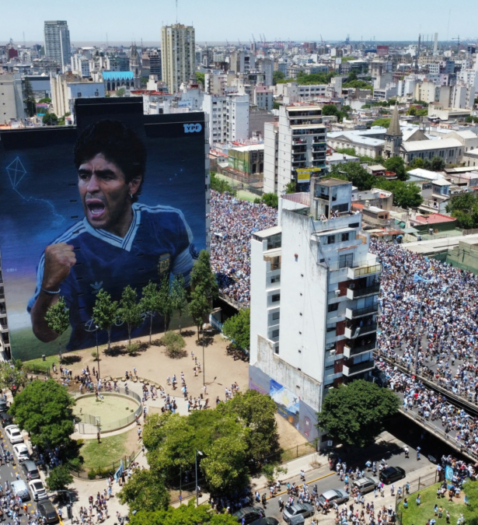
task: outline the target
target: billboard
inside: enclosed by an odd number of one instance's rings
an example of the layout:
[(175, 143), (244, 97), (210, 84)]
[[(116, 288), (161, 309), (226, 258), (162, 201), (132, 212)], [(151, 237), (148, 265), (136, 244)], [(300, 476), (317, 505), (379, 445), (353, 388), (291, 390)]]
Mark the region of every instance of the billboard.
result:
[[(141, 290), (149, 281), (158, 282), (166, 275), (182, 274), (187, 282), (195, 258), (200, 250), (206, 247), (205, 152), (204, 113), (143, 116), (142, 98), (77, 99), (76, 106), (77, 127), (55, 127), (4, 131), (0, 132), (0, 248), (12, 354), (15, 358), (28, 359), (57, 352), (59, 342), (70, 351), (106, 343), (107, 333), (97, 329), (92, 320), (92, 310), (99, 290), (104, 289), (117, 301), (128, 284), (141, 295)], [(69, 309), (70, 329), (59, 338), (47, 327), (45, 312), (63, 296)], [(113, 342), (126, 339), (127, 328), (118, 321), (111, 334)], [(149, 320), (132, 332), (135, 337), (149, 333)], [(154, 317), (154, 330), (162, 329), (162, 318)]]
[(316, 174), (320, 173), (321, 172), (321, 168), (314, 168), (310, 167), (312, 168), (298, 168), (296, 169), (297, 175), (297, 182), (299, 183), (310, 182), (310, 178)]
[(389, 46), (387, 45), (377, 45), (377, 55), (380, 56), (388, 56), (389, 54)]

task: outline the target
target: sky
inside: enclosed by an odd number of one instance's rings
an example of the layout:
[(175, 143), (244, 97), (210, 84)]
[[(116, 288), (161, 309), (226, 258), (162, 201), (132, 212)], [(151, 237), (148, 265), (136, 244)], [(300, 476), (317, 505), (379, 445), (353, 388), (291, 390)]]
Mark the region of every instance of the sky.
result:
[(337, 0), (330, 2), (323, 0), (302, 0), (295, 2), (288, 0), (178, 0), (177, 16), (175, 0), (61, 0), (21, 0), (11, 1), (3, 0), (0, 15), (0, 42), (5, 43), (11, 38), (17, 42), (43, 42), (43, 20), (67, 20), (72, 44), (88, 42), (105, 43), (108, 36), (108, 42), (160, 42), (161, 26), (178, 22), (196, 27), (196, 42), (212, 42), (249, 43), (253, 34), (257, 41), (264, 34), (267, 40), (320, 41), (343, 41), (349, 33), (352, 41), (372, 41), (417, 40), (418, 34), (431, 35), (438, 31), (440, 41), (458, 37), (478, 41), (478, 0), (402, 0), (391, 3), (368, 0)]

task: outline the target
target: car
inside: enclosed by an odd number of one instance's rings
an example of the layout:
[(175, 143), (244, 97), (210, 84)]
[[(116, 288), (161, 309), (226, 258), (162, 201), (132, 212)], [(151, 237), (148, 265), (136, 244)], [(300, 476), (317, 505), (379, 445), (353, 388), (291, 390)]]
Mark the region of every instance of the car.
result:
[(1, 398), (0, 401), (0, 412), (4, 413), (7, 412), (8, 408), (8, 405), (4, 398)]
[(39, 471), (37, 466), (35, 462), (29, 459), (29, 460), (24, 461), (22, 464), (23, 469), (25, 472), (26, 477), (27, 475), (27, 479), (32, 480), (39, 479), (40, 477)]
[(30, 459), (30, 455), (28, 449), (26, 445), (22, 443), (23, 444), (18, 444), (13, 446), (13, 450), (18, 462), (22, 462)]
[(37, 509), (41, 515), (45, 520), (47, 524), (54, 524), (59, 523), (59, 518), (55, 508), (50, 500), (45, 500), (37, 503)]
[(42, 481), (40, 480), (33, 480), (35, 481), (30, 481), (28, 484), (29, 488), (34, 500), (37, 501), (48, 498), (47, 492), (45, 487)]
[(388, 467), (384, 469), (380, 472), (379, 477), (380, 481), (387, 485), (391, 483), (399, 480), (405, 478), (406, 474), (405, 470), (400, 467), (395, 467), (391, 466), (393, 467)]
[(379, 482), (378, 478), (370, 477), (364, 477), (354, 481), (352, 485), (358, 489), (362, 493), (360, 494), (365, 494), (374, 490), (378, 486)]
[(13, 418), (6, 412), (0, 412), (0, 421), (3, 428), (5, 428), (8, 426), (13, 425)]
[(10, 425), (5, 428), (5, 433), (6, 433), (9, 440), (12, 444), (21, 443), (25, 442), (24, 441), (22, 434), (19, 428), (15, 425)]
[(287, 505), (284, 510), (283, 515), (284, 521), (290, 523), (292, 518), (296, 516), (301, 516), (304, 518), (310, 517), (315, 513), (314, 506), (306, 503), (300, 504), (299, 503), (292, 505)]
[(30, 496), (27, 485), (26, 484), (23, 480), (17, 480), (10, 483), (12, 492), (14, 496), (19, 498), (23, 501), (27, 501), (31, 499)]
[(323, 507), (326, 503), (330, 504), (331, 503), (335, 503), (340, 504), (345, 502), (349, 500), (349, 495), (345, 491), (341, 489), (332, 489), (325, 492), (319, 496), (318, 501), (319, 505)]
[(279, 521), (275, 518), (271, 517), (264, 517), (252, 522), (250, 525), (279, 525)]
[(232, 515), (237, 521), (238, 523), (242, 523), (242, 519), (244, 519), (246, 525), (248, 525), (257, 520), (261, 518), (265, 517), (265, 513), (262, 508), (254, 507), (244, 507)]

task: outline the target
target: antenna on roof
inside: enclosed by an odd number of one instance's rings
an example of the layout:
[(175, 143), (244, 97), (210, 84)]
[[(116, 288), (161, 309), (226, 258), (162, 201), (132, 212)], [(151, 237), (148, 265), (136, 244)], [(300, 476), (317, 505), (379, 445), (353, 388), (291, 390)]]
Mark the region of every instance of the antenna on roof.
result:
[(175, 0), (176, 10), (176, 24), (178, 24), (178, 0)]

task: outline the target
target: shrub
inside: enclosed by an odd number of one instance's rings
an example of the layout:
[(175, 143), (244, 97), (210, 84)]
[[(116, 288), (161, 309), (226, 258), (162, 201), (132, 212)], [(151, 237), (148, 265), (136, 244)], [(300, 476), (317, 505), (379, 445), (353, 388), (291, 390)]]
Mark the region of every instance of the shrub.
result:
[(164, 346), (166, 346), (166, 352), (169, 357), (174, 358), (178, 358), (185, 357), (188, 353), (183, 349), (186, 345), (184, 339), (181, 335), (171, 331), (167, 331), (161, 340)]
[(95, 469), (93, 469), (88, 472), (88, 479), (93, 480), (96, 478), (96, 473)]
[(99, 355), (98, 352), (94, 351), (91, 354), (94, 359), (98, 359)]
[(132, 343), (127, 345), (126, 349), (129, 355), (136, 355), (140, 348), (140, 344), (136, 343)]

